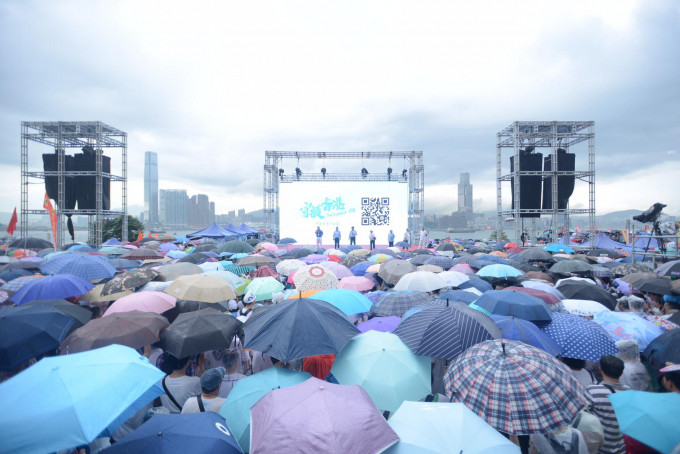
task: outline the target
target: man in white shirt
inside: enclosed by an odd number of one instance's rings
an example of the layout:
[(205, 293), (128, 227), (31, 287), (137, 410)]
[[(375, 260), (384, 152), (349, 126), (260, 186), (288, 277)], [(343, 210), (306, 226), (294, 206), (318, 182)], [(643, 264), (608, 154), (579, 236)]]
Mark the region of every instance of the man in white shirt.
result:
[(410, 246), (411, 240), (411, 234), (409, 229), (407, 227), (403, 237), (403, 242), (405, 242), (409, 244)]
[(356, 245), (356, 240), (357, 232), (354, 227), (355, 226), (352, 226), (349, 234), (350, 244), (351, 245)]
[(340, 245), (340, 242), (341, 234), (338, 227), (337, 226), (335, 230), (333, 233), (334, 245), (335, 249), (339, 249)]
[(428, 233), (424, 226), (421, 227), (421, 228), (419, 240), (419, 247), (423, 248), (426, 247), (428, 240)]
[(207, 370), (200, 378), (202, 394), (188, 398), (182, 408), (181, 414), (192, 413), (198, 413), (206, 411), (219, 412), (226, 399), (218, 397), (219, 390), (221, 386), (223, 378), (225, 374), (225, 369), (221, 367)]

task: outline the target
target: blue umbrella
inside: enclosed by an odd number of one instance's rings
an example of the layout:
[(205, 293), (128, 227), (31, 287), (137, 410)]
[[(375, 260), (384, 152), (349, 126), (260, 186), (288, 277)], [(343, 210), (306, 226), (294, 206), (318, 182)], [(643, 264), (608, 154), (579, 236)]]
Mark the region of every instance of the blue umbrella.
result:
[(479, 296), (469, 291), (463, 290), (446, 290), (448, 291), (441, 292), (438, 296), (439, 299), (444, 300), (448, 300), (452, 302), (456, 301), (465, 303), (469, 304), (477, 300)]
[(241, 447), (247, 452), (250, 448), (250, 408), (266, 394), (274, 389), (286, 388), (306, 381), (311, 375), (306, 372), (301, 372), (280, 368), (270, 368), (237, 381), (220, 410), (220, 414), (226, 419), (228, 425)]
[(81, 278), (87, 281), (110, 278), (115, 274), (116, 268), (109, 263), (106, 259), (100, 256), (79, 253), (77, 254), (63, 254), (48, 260), (40, 266), (40, 270), (45, 274), (70, 274)]
[(362, 262), (355, 265), (350, 268), (350, 271), (356, 276), (364, 276), (364, 273), (365, 275), (367, 269), (375, 264), (376, 263), (370, 262), (365, 262), (367, 263)]
[(608, 311), (604, 311), (594, 314), (593, 321), (604, 328), (615, 340), (626, 340), (633, 339), (637, 341), (640, 350), (644, 350), (651, 342), (665, 332), (664, 328), (644, 319), (638, 315), (633, 313)]
[(184, 258), (187, 254), (183, 251), (178, 251), (180, 250), (174, 251), (175, 250), (167, 252), (166, 256), (175, 259), (179, 259)]
[(15, 269), (11, 270), (0, 272), (0, 278), (7, 283), (20, 277), (33, 275), (30, 271), (23, 269)]
[(485, 292), (491, 290), (493, 290), (493, 286), (488, 282), (480, 278), (473, 276), (469, 276), (469, 280), (458, 285), (459, 290), (460, 289), (475, 288), (481, 292)]
[(493, 290), (485, 292), (473, 303), (493, 314), (512, 316), (533, 321), (547, 321), (552, 320), (551, 311), (547, 304), (540, 299), (524, 293), (514, 291), (502, 290)]
[(478, 260), (485, 261), (494, 262), (492, 263), (499, 264), (508, 265), (510, 264), (509, 260), (497, 256), (495, 255), (486, 254), (478, 256)]
[(563, 253), (572, 254), (575, 252), (573, 249), (568, 246), (556, 243), (552, 243), (554, 244), (549, 244), (544, 247), (543, 249), (550, 252), (555, 253)]
[(16, 308), (5, 307), (0, 310), (0, 370), (13, 370), (23, 363), (32, 358), (59, 347), (64, 338), (68, 335), (70, 329), (74, 322), (73, 318), (50, 306), (44, 305), (35, 305)]
[(168, 454), (175, 453), (179, 454), (190, 453), (243, 453), (228, 427), (224, 418), (213, 412), (204, 412), (200, 413), (186, 414), (155, 415), (136, 430), (123, 438), (107, 449), (105, 453), (161, 453)]
[(396, 247), (404, 248), (408, 248), (410, 247), (409, 243), (401, 241), (396, 243), (395, 244)]
[(549, 335), (562, 349), (561, 356), (598, 362), (603, 355), (614, 355), (619, 352), (613, 340), (603, 328), (597, 324), (576, 315), (559, 313), (553, 313), (553, 319), (549, 324), (540, 323), (539, 327)]
[(322, 291), (313, 295), (313, 298), (318, 300), (325, 301), (339, 309), (347, 315), (351, 315), (369, 312), (373, 303), (365, 296), (356, 290), (335, 288)]
[[(62, 450), (89, 443), (102, 434), (110, 434), (125, 421), (144, 406), (164, 392), (158, 383), (164, 374), (131, 348), (118, 345), (112, 345), (86, 352), (43, 359), (0, 385), (0, 431), (3, 435), (2, 450), (8, 452), (42, 453)], [(38, 426), (41, 430), (29, 430)]]
[(123, 245), (120, 241), (115, 238), (111, 238), (102, 244), (102, 246), (121, 246)]
[(109, 264), (118, 270), (124, 270), (137, 268), (141, 265), (141, 261), (135, 260), (117, 258), (115, 259), (108, 259)]
[(542, 331), (534, 324), (529, 321), (517, 318), (504, 316), (492, 315), (491, 317), (501, 330), (502, 338), (512, 340), (516, 340), (534, 346), (543, 350), (552, 356), (557, 356), (561, 353), (562, 349), (558, 344), (543, 331)]
[(294, 239), (289, 237), (285, 237), (285, 238), (279, 240), (278, 243), (279, 244), (293, 244), (298, 242)]
[(59, 274), (52, 276), (47, 276), (43, 278), (33, 280), (25, 285), (9, 299), (17, 305), (20, 305), (35, 300), (45, 300), (74, 297), (82, 295), (86, 293), (95, 286), (91, 283), (79, 277), (69, 274)]
[(631, 390), (629, 391), (612, 394), (609, 398), (614, 409), (620, 430), (624, 434), (663, 453), (675, 452), (674, 448), (680, 444), (680, 431), (677, 427), (678, 416), (680, 416), (680, 393), (655, 393)]

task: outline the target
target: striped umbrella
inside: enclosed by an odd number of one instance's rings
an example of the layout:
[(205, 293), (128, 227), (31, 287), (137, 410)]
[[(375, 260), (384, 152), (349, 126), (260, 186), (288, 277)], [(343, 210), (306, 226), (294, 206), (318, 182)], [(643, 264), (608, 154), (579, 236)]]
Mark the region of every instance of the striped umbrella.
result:
[(435, 256), (429, 258), (425, 263), (425, 265), (432, 265), (440, 267), (444, 270), (448, 270), (454, 266), (453, 260), (447, 257), (443, 256)]
[(445, 390), (454, 402), (462, 403), (496, 429), (507, 434), (524, 435), (548, 432), (570, 424), (576, 415), (588, 402), (584, 389), (562, 363), (542, 350), (517, 341), (491, 340), (471, 347), (451, 365), (444, 376)]
[(605, 329), (594, 322), (585, 319), (577, 315), (558, 313), (553, 313), (553, 321), (547, 324), (542, 323), (538, 326), (562, 347), (562, 356), (570, 358), (580, 359), (598, 362), (602, 356), (618, 354), (618, 350), (613, 340)]
[(109, 263), (104, 257), (86, 254), (75, 253), (73, 254), (62, 254), (51, 259), (40, 265), (40, 270), (46, 274), (72, 274), (88, 281), (96, 280), (106, 278), (111, 278), (116, 272), (116, 268)]
[(371, 314), (375, 316), (387, 317), (388, 316), (396, 316), (401, 317), (411, 308), (417, 305), (430, 301), (434, 298), (427, 293), (423, 292), (405, 291), (389, 292), (381, 296), (374, 304), (371, 308)]
[(490, 318), (464, 304), (455, 302), (447, 306), (430, 306), (426, 309), (416, 313), (404, 320), (394, 331), (413, 352), (419, 355), (449, 360), (453, 360), (470, 347), (478, 343), (500, 337), (500, 330)]

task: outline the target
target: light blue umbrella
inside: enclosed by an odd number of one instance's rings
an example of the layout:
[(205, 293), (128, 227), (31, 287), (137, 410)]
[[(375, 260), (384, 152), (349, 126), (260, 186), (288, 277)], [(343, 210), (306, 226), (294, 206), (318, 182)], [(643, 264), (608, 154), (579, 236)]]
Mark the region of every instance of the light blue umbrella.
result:
[(556, 243), (552, 243), (554, 244), (549, 244), (544, 247), (543, 249), (550, 252), (555, 253), (563, 253), (572, 254), (575, 252), (573, 249), (568, 246)]
[(604, 328), (615, 341), (624, 340), (636, 340), (641, 350), (643, 350), (656, 338), (665, 332), (663, 328), (633, 313), (606, 311), (595, 313), (593, 321)]
[(403, 403), (395, 413), (389, 418), (388, 423), (400, 438), (399, 442), (384, 452), (391, 454), (435, 454), (466, 453), (487, 454), (519, 454), (521, 449), (461, 403), (411, 402), (407, 401)]
[(654, 393), (631, 390), (612, 394), (609, 398), (615, 411), (621, 432), (663, 453), (675, 452), (674, 448), (680, 444), (680, 432), (677, 425), (680, 414), (680, 393)]
[(355, 290), (335, 288), (322, 291), (313, 295), (313, 299), (325, 301), (341, 310), (348, 316), (356, 314), (369, 312), (372, 305), (373, 304), (366, 296)]
[(427, 357), (415, 355), (398, 336), (391, 333), (369, 331), (351, 339), (335, 358), (331, 372), (340, 384), (362, 386), (379, 410), (394, 412), (405, 400), (419, 400), (431, 393), (431, 360)]
[(179, 259), (184, 258), (187, 254), (186, 252), (177, 250), (172, 250), (166, 253), (166, 257), (169, 257), (175, 259)]
[(494, 264), (485, 266), (479, 270), (476, 274), (482, 277), (505, 278), (505, 279), (520, 276), (524, 274), (523, 272), (511, 266), (503, 264)]
[(0, 449), (4, 452), (38, 453), (53, 452), (89, 443), (102, 434), (111, 434), (127, 419), (163, 392), (158, 383), (164, 374), (133, 349), (119, 345), (112, 345), (81, 353), (45, 358), (19, 374), (0, 384), (0, 431), (2, 438)]
[(100, 256), (77, 253), (71, 254), (64, 254), (50, 259), (40, 265), (40, 270), (46, 274), (71, 274), (79, 277), (87, 281), (91, 281), (101, 279), (113, 277), (116, 272), (116, 268), (109, 263), (108, 260)]
[(308, 373), (296, 371), (275, 367), (263, 371), (237, 381), (228, 396), (219, 413), (226, 419), (229, 428), (244, 452), (250, 451), (250, 408), (265, 395), (274, 389), (284, 388), (304, 382), (312, 376)]

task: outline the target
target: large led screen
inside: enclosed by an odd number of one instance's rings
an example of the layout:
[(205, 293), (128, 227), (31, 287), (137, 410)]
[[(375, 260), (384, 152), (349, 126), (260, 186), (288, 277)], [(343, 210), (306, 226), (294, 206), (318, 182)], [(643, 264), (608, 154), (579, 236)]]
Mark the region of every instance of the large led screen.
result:
[(368, 245), (370, 229), (376, 234), (376, 245), (387, 245), (389, 231), (393, 230), (396, 237), (395, 242), (401, 241), (408, 224), (408, 184), (397, 182), (294, 182), (279, 184), (279, 208), (280, 238), (291, 237), (297, 240), (299, 244), (316, 244), (315, 231), (318, 225), (324, 233), (322, 240), (324, 245), (333, 245), (333, 232), (337, 226), (341, 233), (341, 246), (349, 245), (349, 233), (353, 225), (357, 233), (357, 245)]

